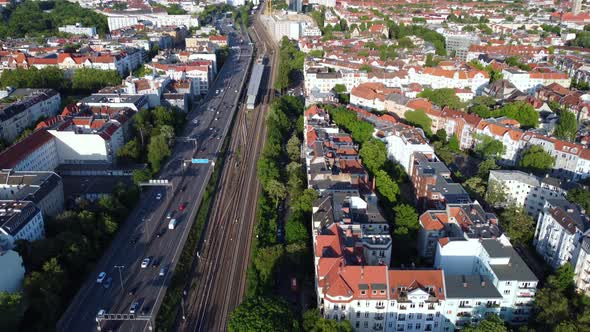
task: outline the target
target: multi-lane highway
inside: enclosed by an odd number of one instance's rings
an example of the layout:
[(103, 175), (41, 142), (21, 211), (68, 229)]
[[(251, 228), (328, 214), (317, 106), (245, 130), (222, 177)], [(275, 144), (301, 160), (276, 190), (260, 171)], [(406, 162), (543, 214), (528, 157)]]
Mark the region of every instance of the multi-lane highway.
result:
[[(223, 32), (229, 36), (229, 44), (239, 46), (232, 49), (228, 58), (210, 87), (209, 94), (188, 115), (187, 125), (179, 136), (171, 157), (157, 178), (169, 180), (170, 186), (146, 187), (141, 196), (140, 201), (120, 230), (109, 248), (97, 264), (95, 270), (77, 293), (57, 325), (57, 331), (96, 331), (98, 326), (103, 330), (134, 331), (146, 331), (153, 323), (196, 213), (206, 186), (213, 170), (213, 164), (220, 150), (235, 113), (248, 71), (248, 64), (252, 55), (252, 46), (245, 42), (246, 36), (224, 25)], [(139, 303), (135, 315), (145, 317), (147, 320), (119, 321), (96, 320), (97, 313), (102, 310), (109, 314), (128, 314), (134, 301)], [(113, 280), (108, 289), (96, 282), (97, 275), (103, 271)], [(179, 222), (175, 229), (168, 229), (167, 215), (170, 211)], [(193, 158), (206, 159), (213, 161), (206, 164), (192, 164), (184, 162)], [(150, 266), (141, 269), (141, 260), (151, 256)], [(160, 276), (161, 268), (165, 268), (164, 275)], [(154, 260), (159, 263), (154, 267)]]
[(205, 239), (200, 248), (200, 255), (194, 265), (190, 290), (186, 296), (185, 319), (179, 318), (177, 322), (177, 329), (181, 331), (226, 331), (228, 315), (239, 305), (244, 296), (246, 283), (246, 270), (249, 263), (250, 250), (256, 216), (257, 199), (260, 188), (256, 174), (258, 157), (264, 144), (266, 130), (264, 121), (269, 102), (275, 97), (273, 88), (277, 59), (276, 45), (271, 42), (259, 21), (257, 13), (254, 19), (251, 31), (258, 50), (257, 58), (266, 58), (259, 106), (246, 115), (245, 111), (239, 113), (231, 138), (230, 149), (233, 153), (229, 156), (222, 172), (222, 178), (205, 235)]

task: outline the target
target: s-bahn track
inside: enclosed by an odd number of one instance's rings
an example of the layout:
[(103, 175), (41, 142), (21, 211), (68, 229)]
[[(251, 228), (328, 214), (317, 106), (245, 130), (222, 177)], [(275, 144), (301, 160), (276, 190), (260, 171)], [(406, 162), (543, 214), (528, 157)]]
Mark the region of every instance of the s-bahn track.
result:
[(256, 15), (252, 28), (257, 48), (266, 52), (270, 49), (268, 67), (269, 75), (263, 75), (262, 89), (266, 90), (260, 103), (249, 115), (244, 109), (240, 110), (230, 139), (229, 154), (224, 164), (220, 181), (204, 238), (201, 252), (192, 275), (191, 287), (185, 300), (185, 309), (186, 319), (178, 324), (178, 329), (184, 331), (223, 331), (227, 329), (227, 320), (231, 311), (241, 303), (245, 292), (246, 282), (246, 272), (249, 262), (251, 243), (254, 230), (257, 204), (260, 187), (257, 177), (257, 160), (265, 141), (266, 134), (265, 117), (269, 104), (274, 98), (274, 83), (278, 60), (276, 48)]

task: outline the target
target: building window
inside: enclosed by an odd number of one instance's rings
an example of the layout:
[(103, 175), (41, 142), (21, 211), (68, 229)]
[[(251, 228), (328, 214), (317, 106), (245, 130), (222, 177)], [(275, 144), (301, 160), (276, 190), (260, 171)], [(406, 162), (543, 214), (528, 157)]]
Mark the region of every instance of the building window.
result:
[(510, 290), (504, 290), (504, 295), (509, 295), (510, 294)]

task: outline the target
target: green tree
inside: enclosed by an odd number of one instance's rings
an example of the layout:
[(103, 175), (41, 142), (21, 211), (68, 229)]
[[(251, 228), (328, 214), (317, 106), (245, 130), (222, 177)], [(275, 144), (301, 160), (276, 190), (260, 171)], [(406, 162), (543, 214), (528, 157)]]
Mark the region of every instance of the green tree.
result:
[(567, 200), (574, 203), (578, 204), (581, 208), (588, 212), (590, 211), (590, 192), (581, 188), (575, 188), (573, 189), (568, 191), (567, 196)]
[(306, 188), (300, 196), (294, 198), (292, 205), (293, 211), (300, 211), (308, 213), (312, 213), (313, 203), (318, 197), (318, 194), (316, 190), (310, 188)]
[(538, 127), (539, 123), (539, 116), (538, 112), (534, 109), (532, 105), (526, 102), (519, 101), (517, 102), (509, 103), (502, 107), (499, 111), (501, 114), (513, 119), (517, 120), (523, 127), (528, 128), (534, 128)]
[(134, 161), (136, 162), (140, 160), (141, 156), (141, 147), (140, 143), (137, 139), (133, 139), (129, 141), (122, 147), (117, 151), (117, 157), (126, 160), (130, 161)]
[(482, 179), (485, 181), (488, 179), (490, 171), (492, 170), (496, 170), (500, 169), (500, 167), (497, 163), (495, 159), (485, 159), (479, 164), (478, 169), (477, 175)]
[(407, 122), (411, 124), (419, 127), (425, 132), (427, 136), (432, 136), (431, 128), (432, 124), (432, 120), (427, 116), (424, 110), (419, 109), (415, 111), (407, 111), (404, 113), (404, 117)]
[(475, 151), (476, 152), (485, 159), (491, 159), (491, 158), (495, 159), (501, 157), (505, 151), (505, 147), (501, 141), (497, 140), (490, 136), (486, 135), (475, 135), (478, 142), (476, 146)]
[(273, 180), (275, 179), (269, 181), (266, 185), (265, 190), (274, 201), (276, 206), (277, 208), (281, 200), (285, 199), (287, 195), (287, 190), (284, 184), (277, 180)]
[(171, 155), (171, 151), (168, 144), (168, 140), (163, 135), (159, 135), (152, 138), (148, 148), (148, 160), (150, 163), (153, 172), (156, 173), (160, 170), (161, 166), (163, 160)]
[(321, 316), (318, 309), (310, 309), (303, 314), (303, 331), (314, 332), (352, 332), (353, 330), (348, 320), (339, 321), (327, 319)]
[(547, 152), (540, 146), (532, 146), (523, 152), (521, 159), (519, 161), (519, 166), (526, 169), (539, 173), (545, 173), (553, 167), (555, 163), (555, 157), (552, 156)]
[(505, 205), (507, 200), (506, 187), (499, 182), (493, 180), (489, 181), (485, 199), (491, 206), (497, 207)]
[(72, 88), (78, 90), (93, 92), (108, 86), (113, 86), (121, 83), (121, 78), (116, 70), (105, 70), (89, 68), (76, 69), (72, 77)]
[(501, 215), (500, 222), (500, 226), (505, 230), (513, 244), (522, 245), (524, 246), (532, 241), (534, 229), (534, 221), (521, 207), (511, 206), (504, 210)]
[(24, 306), (22, 294), (17, 292), (13, 293), (4, 292), (0, 292), (0, 324), (3, 330), (9, 332), (18, 330), (18, 326), (24, 312)]
[(308, 239), (308, 234), (305, 225), (295, 218), (289, 218), (285, 224), (285, 239), (288, 244), (295, 243), (304, 242)]
[(485, 195), (486, 189), (484, 181), (479, 177), (477, 175), (466, 180), (463, 185), (465, 186), (466, 190), (470, 192), (473, 195), (478, 195), (476, 196), (482, 197)]
[(450, 88), (432, 89), (426, 89), (418, 94), (418, 97), (426, 98), (434, 104), (439, 106), (442, 108), (447, 106), (454, 109), (463, 109), (464, 105), (456, 94), (454, 89)]
[(146, 182), (152, 178), (152, 175), (148, 168), (144, 169), (138, 169), (133, 171), (132, 175), (133, 181), (136, 185), (142, 182)]
[(394, 234), (399, 235), (406, 236), (415, 237), (418, 230), (420, 226), (418, 220), (418, 214), (413, 206), (406, 204), (399, 204), (394, 208), (395, 216), (395, 223)]
[(173, 111), (169, 110), (162, 106), (156, 106), (151, 112), (153, 121), (156, 127), (160, 127), (165, 125), (174, 126), (175, 120)]
[(460, 144), (456, 134), (453, 133), (448, 142), (448, 146), (451, 151), (456, 152), (460, 152)]
[(252, 297), (245, 300), (230, 314), (228, 322), (228, 330), (231, 332), (242, 332), (275, 331), (280, 332), (292, 330), (294, 321), (293, 315), (287, 303), (280, 299), (267, 297)]
[(566, 111), (561, 111), (559, 114), (559, 120), (555, 129), (554, 135), (558, 138), (572, 142), (575, 140), (576, 134), (578, 126), (576, 118), (573, 112)]
[(470, 332), (509, 332), (503, 320), (497, 315), (491, 314), (474, 326), (472, 325), (466, 327), (461, 331)]
[(287, 143), (286, 149), (290, 160), (295, 161), (300, 160), (301, 158), (301, 142), (297, 135), (292, 135), (292, 136)]
[(136, 113), (137, 114), (133, 117), (133, 121), (134, 127), (138, 130), (140, 137), (142, 147), (145, 145), (145, 138), (150, 131), (152, 127), (151, 123), (152, 119), (152, 115), (151, 111), (147, 109), (143, 109)]
[(388, 173), (383, 170), (380, 170), (375, 173), (376, 187), (377, 191), (382, 197), (386, 199), (389, 204), (395, 203), (400, 192), (400, 190), (396, 182), (392, 180)]
[(256, 269), (258, 276), (261, 285), (264, 285), (264, 289), (271, 289), (275, 279), (273, 275), (275, 271), (276, 266), (280, 259), (283, 255), (284, 249), (282, 245), (276, 245), (268, 247), (260, 248), (256, 252), (256, 254), (253, 260), (253, 264)]
[(382, 168), (387, 159), (387, 149), (384, 143), (376, 139), (372, 138), (364, 143), (361, 148), (359, 152), (359, 156), (361, 157), (362, 161), (367, 168), (372, 174), (376, 174), (376, 172)]

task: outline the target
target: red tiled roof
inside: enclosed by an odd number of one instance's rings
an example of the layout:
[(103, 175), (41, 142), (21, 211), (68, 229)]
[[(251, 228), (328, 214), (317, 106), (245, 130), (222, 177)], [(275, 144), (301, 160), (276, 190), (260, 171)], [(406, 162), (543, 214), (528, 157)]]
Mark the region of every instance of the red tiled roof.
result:
[(54, 138), (46, 129), (41, 129), (35, 131), (25, 139), (15, 144), (8, 148), (0, 154), (0, 169), (7, 169), (15, 167), (18, 163), (28, 157), (32, 153)]

